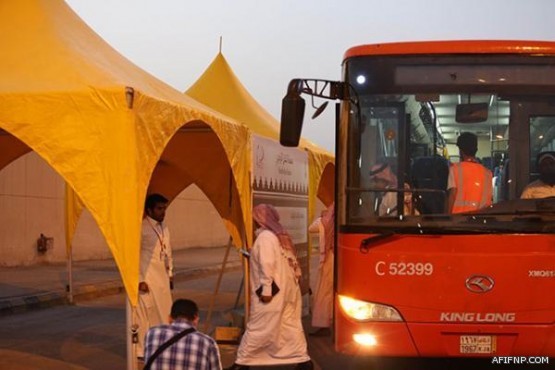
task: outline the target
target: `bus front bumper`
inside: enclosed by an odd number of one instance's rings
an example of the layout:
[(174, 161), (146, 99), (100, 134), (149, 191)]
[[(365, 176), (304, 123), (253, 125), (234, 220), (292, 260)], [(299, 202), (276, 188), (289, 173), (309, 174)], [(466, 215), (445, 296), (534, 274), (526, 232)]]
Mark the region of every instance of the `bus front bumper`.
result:
[(481, 357), (504, 356), (555, 356), (555, 326), (548, 324), (544, 325), (518, 324), (458, 324), (390, 322), (357, 322), (339, 313), (336, 317), (335, 336), (335, 348), (337, 352), (351, 355), (370, 356), (425, 357)]

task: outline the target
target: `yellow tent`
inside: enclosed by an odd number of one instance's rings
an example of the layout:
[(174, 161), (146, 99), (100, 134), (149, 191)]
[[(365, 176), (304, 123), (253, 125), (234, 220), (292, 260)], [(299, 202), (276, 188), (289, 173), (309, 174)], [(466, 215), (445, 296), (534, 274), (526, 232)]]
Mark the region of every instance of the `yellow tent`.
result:
[[(242, 212), (243, 209), (249, 210), (251, 205), (249, 177), (250, 159), (242, 151), (240, 157), (229, 158), (222, 143), (214, 131), (205, 126), (193, 125), (187, 125), (178, 131), (167, 144), (156, 166), (150, 182), (149, 192), (157, 192), (163, 194), (171, 201), (184, 189), (193, 183), (201, 189), (214, 206), (222, 218), (236, 246), (243, 246), (247, 241), (243, 233), (248, 222), (242, 217), (250, 217), (250, 212)], [(243, 151), (250, 153), (250, 143), (246, 140), (242, 140)], [(232, 167), (238, 167), (246, 169), (239, 174), (233, 172)]]
[[(120, 272), (131, 303), (137, 302), (140, 229), (143, 203), (152, 173), (167, 143), (182, 126), (213, 132), (230, 167), (230, 181), (245, 210), (250, 205), (248, 175), (250, 166), (249, 133), (247, 128), (207, 108), (151, 76), (117, 53), (86, 25), (62, 0), (20, 0), (0, 2), (0, 48), (2, 52), (0, 59), (0, 168), (29, 150), (34, 150), (56, 170), (77, 194), (96, 221), (110, 248)], [(231, 219), (226, 224), (235, 240), (239, 240), (240, 234), (236, 227), (246, 220)], [(230, 217), (238, 217), (237, 213), (229, 213)]]
[[(221, 52), (220, 52), (197, 81), (186, 91), (187, 95), (204, 104), (248, 126), (253, 133), (277, 140), (279, 139), (279, 122), (262, 107), (250, 94), (238, 79)], [(333, 202), (334, 192), (334, 164), (332, 155), (309, 141), (303, 139), (300, 146), (308, 151), (309, 165), (309, 220), (313, 217), (316, 198), (318, 196), (326, 206)], [(251, 231), (246, 233), (251, 236)]]

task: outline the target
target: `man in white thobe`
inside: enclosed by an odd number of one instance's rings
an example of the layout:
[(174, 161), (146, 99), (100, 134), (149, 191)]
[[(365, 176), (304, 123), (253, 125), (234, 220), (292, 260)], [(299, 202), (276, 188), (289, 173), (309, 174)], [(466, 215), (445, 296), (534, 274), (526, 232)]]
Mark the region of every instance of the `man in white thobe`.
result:
[[(279, 223), (279, 216), (273, 205), (261, 204), (253, 209), (253, 218), (260, 228), (250, 254), (250, 275), (251, 301), (249, 321), (237, 352), (236, 362), (228, 369), (237, 370), (245, 370), (254, 365), (273, 365), (296, 364), (295, 370), (310, 370), (314, 368), (307, 351), (307, 344), (301, 321), (301, 295), (299, 283), (300, 275), (300, 268), (297, 261), (294, 246), (289, 235)], [(272, 281), (279, 289), (278, 293), (272, 291)], [(260, 296), (255, 292), (260, 288)]]
[(333, 231), (334, 225), (334, 207), (333, 203), (329, 208), (323, 211), (321, 217), (318, 217), (309, 227), (309, 232), (319, 233), (319, 248), (320, 256), (319, 261), (318, 278), (314, 294), (312, 307), (312, 326), (318, 329), (309, 335), (323, 336), (331, 334), (330, 328), (332, 319), (333, 307), (333, 276), (334, 256), (333, 252), (334, 235)]
[(173, 277), (173, 263), (169, 230), (163, 223), (168, 202), (166, 198), (159, 194), (152, 194), (147, 197), (145, 208), (145, 215), (142, 225), (139, 279), (139, 297), (137, 310), (138, 332), (137, 354), (140, 358), (144, 356), (144, 339), (147, 332), (150, 327), (169, 323), (169, 315), (173, 301), (170, 289)]

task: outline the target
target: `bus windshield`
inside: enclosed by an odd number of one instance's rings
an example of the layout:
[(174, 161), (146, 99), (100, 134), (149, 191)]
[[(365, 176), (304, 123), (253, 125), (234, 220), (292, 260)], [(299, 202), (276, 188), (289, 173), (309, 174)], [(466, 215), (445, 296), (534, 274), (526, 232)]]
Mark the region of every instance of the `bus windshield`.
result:
[[(538, 155), (555, 151), (555, 82), (545, 77), (554, 75), (555, 61), (551, 58), (492, 56), (452, 56), (428, 58), (424, 56), (398, 57), (365, 56), (346, 60), (344, 70), (345, 78), (357, 99), (343, 103), (340, 142), (340, 151), (345, 173), (339, 176), (340, 222), (341, 226), (364, 232), (392, 231), (398, 233), (487, 233), (504, 232), (541, 233), (553, 232), (552, 224), (555, 218), (555, 199), (520, 199), (525, 187), (540, 178), (537, 162)], [(460, 135), (470, 133), (477, 138), (477, 151), (471, 161), (481, 165), (488, 170), (482, 185), (484, 197), (475, 208), (453, 213), (448, 195), (456, 176), (450, 169), (463, 160), (457, 142)]]

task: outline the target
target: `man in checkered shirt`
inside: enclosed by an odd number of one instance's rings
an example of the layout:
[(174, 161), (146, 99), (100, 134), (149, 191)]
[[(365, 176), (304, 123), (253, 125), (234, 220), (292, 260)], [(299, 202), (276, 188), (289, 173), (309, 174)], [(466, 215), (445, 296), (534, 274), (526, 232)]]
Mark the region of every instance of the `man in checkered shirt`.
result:
[[(164, 350), (154, 361), (150, 369), (155, 370), (222, 370), (219, 350), (214, 339), (198, 331), (195, 331), (186, 335)], [(187, 299), (178, 299), (172, 305), (170, 317), (170, 324), (157, 326), (150, 328), (146, 335), (145, 344), (145, 363), (161, 345), (177, 334), (189, 328), (196, 328), (199, 321), (199, 311), (196, 303)]]

